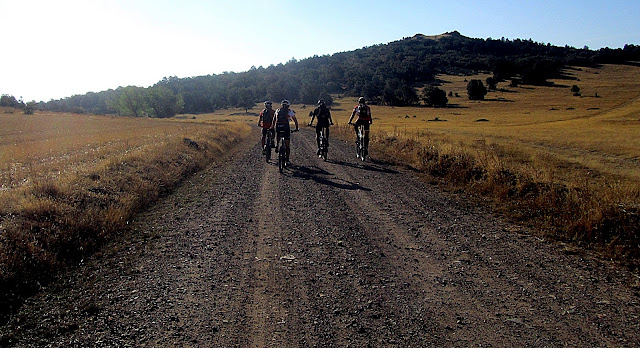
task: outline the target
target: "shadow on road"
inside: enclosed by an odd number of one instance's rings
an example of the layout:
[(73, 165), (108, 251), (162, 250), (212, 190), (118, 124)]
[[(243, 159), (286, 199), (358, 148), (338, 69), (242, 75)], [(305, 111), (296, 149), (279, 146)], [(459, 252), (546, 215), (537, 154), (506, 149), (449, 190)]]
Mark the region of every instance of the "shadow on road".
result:
[(316, 167), (309, 167), (292, 165), (288, 168), (291, 172), (291, 177), (307, 180), (311, 180), (319, 184), (325, 185), (345, 190), (358, 190), (371, 191), (371, 189), (362, 186), (358, 183), (351, 182), (346, 180), (340, 179), (337, 182), (326, 177), (335, 175), (323, 169)]
[(370, 159), (370, 162), (361, 162), (359, 161), (354, 163), (350, 162), (329, 160), (326, 162), (334, 164), (366, 170), (392, 174), (397, 174), (398, 172), (392, 169), (386, 168), (379, 166), (382, 165), (387, 164), (386, 162)]

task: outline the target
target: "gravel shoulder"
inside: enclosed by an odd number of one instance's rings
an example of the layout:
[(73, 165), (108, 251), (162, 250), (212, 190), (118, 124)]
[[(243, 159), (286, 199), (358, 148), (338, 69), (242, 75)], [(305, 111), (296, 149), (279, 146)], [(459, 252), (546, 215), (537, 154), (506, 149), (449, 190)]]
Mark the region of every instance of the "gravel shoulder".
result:
[(525, 228), (506, 222), (461, 196), (443, 192), (415, 178), (411, 173), (374, 159), (362, 163), (355, 158), (352, 143), (332, 139), (328, 162), (316, 157), (314, 133), (308, 128), (292, 135), (292, 166), (280, 174), (275, 162), (265, 163), (256, 142), (241, 145), (221, 163), (201, 172), (148, 211), (139, 215), (129, 233), (27, 302), (0, 332), (0, 345), (65, 347), (214, 346), (294, 346), (392, 346), (413, 347), (436, 346), (640, 346), (640, 279), (621, 268), (555, 242), (544, 241)]

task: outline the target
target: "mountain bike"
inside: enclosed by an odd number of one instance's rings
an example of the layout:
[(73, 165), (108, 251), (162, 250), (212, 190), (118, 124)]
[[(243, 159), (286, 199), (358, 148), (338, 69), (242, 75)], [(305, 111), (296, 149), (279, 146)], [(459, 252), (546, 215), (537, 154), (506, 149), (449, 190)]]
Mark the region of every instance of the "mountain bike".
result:
[(363, 124), (360, 124), (357, 129), (356, 150), (356, 154), (357, 158), (359, 158), (363, 161), (365, 161), (368, 151), (367, 146), (364, 140), (365, 128)]
[(319, 143), (319, 157), (323, 158), (324, 161), (327, 161), (328, 149), (328, 138), (326, 137), (327, 127), (322, 127), (321, 129)]
[[(283, 135), (278, 135), (277, 145), (278, 149), (278, 167), (281, 174), (286, 166), (287, 167), (286, 149), (285, 140)], [(298, 130), (291, 130), (290, 132), (291, 134), (297, 131)], [(290, 142), (289, 146), (291, 146), (291, 139)]]
[(265, 151), (264, 153), (267, 164), (270, 160), (271, 156), (271, 150), (273, 146), (274, 139), (274, 135), (273, 131), (269, 130), (267, 133), (267, 135), (265, 143)]

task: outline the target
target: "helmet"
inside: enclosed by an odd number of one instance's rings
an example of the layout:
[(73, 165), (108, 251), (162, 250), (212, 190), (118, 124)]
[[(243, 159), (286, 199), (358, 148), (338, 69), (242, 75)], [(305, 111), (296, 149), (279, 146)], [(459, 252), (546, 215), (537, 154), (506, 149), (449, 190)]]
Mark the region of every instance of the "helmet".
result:
[(264, 101), (264, 106), (267, 107), (268, 105), (272, 105), (272, 102), (268, 100), (266, 101)]
[(365, 103), (365, 99), (364, 97), (360, 97), (359, 99), (358, 97), (358, 103), (362, 103), (363, 104)]
[(319, 100), (318, 101), (318, 105), (322, 105), (326, 103), (323, 101), (325, 100), (321, 99)]
[(290, 106), (290, 102), (289, 101), (285, 99), (285, 101), (284, 99), (281, 103), (282, 106), (288, 106), (286, 107)]

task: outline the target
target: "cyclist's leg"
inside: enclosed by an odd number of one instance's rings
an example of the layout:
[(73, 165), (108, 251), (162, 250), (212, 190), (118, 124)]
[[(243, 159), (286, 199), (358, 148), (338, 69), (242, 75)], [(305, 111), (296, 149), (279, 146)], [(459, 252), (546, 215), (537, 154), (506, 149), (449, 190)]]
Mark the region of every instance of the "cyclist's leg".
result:
[(369, 139), (370, 125), (368, 122), (365, 122), (364, 125), (364, 138), (365, 154), (369, 153), (368, 152)]
[(288, 140), (284, 140), (286, 148), (285, 147), (286, 151), (285, 153), (286, 155), (286, 162), (289, 162), (290, 154), (290, 139), (286, 139)]
[(285, 144), (280, 144), (280, 138), (283, 137), (284, 139), (288, 139), (289, 138), (288, 135), (289, 129), (284, 125), (280, 124), (276, 124), (276, 128), (275, 129), (277, 138), (278, 146), (282, 146)]
[(280, 139), (282, 135), (282, 132), (281, 131), (277, 131), (275, 132), (276, 138), (276, 148), (279, 149), (281, 144), (280, 143)]
[(320, 140), (322, 127), (320, 123), (319, 122), (316, 126), (316, 135), (317, 147), (319, 150), (320, 146)]
[(268, 130), (267, 128), (263, 128), (262, 131), (262, 140), (261, 138), (262, 145), (263, 150), (265, 147), (266, 139), (266, 135)]
[(328, 148), (329, 142), (329, 127), (330, 129), (329, 125), (326, 125), (325, 127), (325, 131), (326, 145)]
[(284, 140), (286, 147), (286, 161), (289, 162), (290, 154), (290, 130), (286, 130), (285, 132), (284, 130)]

